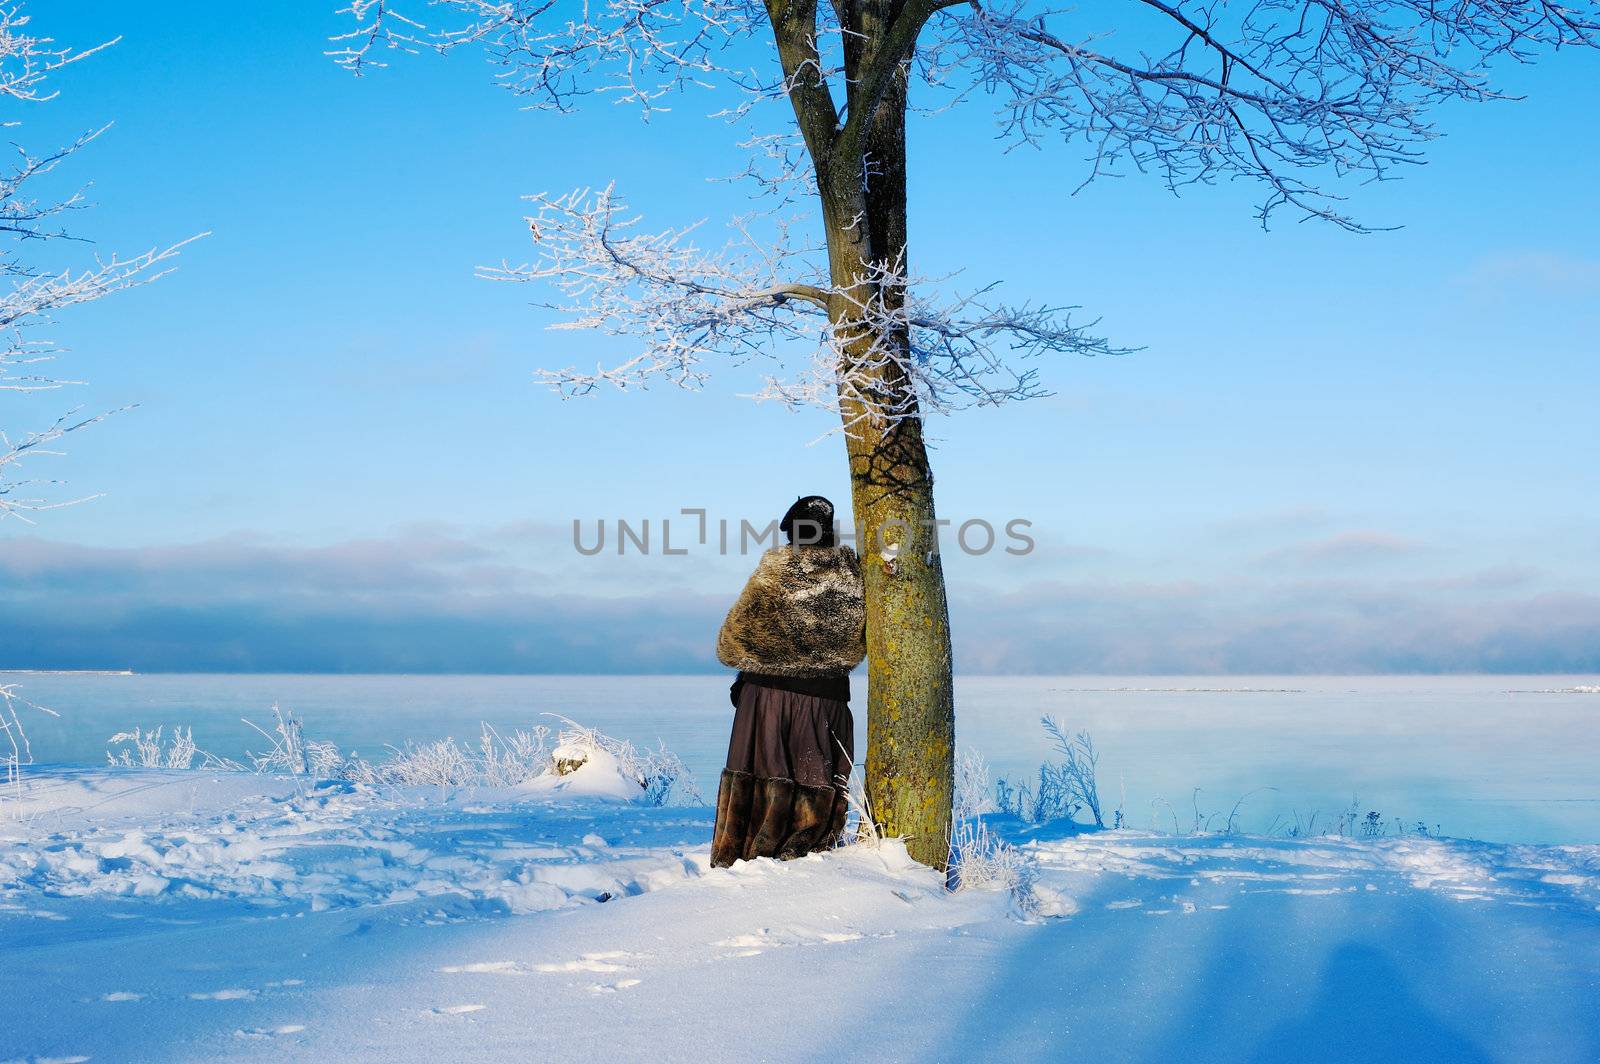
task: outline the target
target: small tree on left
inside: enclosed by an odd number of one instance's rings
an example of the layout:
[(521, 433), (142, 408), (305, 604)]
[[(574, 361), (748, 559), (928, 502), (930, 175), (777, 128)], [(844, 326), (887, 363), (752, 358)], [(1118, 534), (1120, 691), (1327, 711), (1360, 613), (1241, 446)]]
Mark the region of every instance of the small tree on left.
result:
[[(81, 188), (54, 196), (43, 190), (53, 183), (50, 176), (109, 127), (87, 131), (63, 146), (38, 154), (18, 144), (9, 166), (0, 167), (0, 399), (54, 390), (83, 382), (63, 379), (50, 370), (62, 349), (41, 334), (64, 308), (96, 300), (122, 288), (149, 282), (164, 273), (185, 242), (129, 257), (94, 255), (75, 265), (43, 265), (26, 254), (57, 242), (82, 242), (66, 225), (69, 216), (89, 205)], [(89, 415), (75, 408), (31, 427), (10, 427), (15, 402), (0, 406), (0, 523), (9, 518), (30, 522), (30, 514), (84, 500), (61, 493), (59, 480), (32, 477), (23, 467), (31, 459), (60, 454), (54, 447), (64, 436), (106, 419), (113, 411)], [(56, 97), (48, 82), (53, 74), (117, 43), (115, 39), (82, 49), (67, 48), (30, 31), (30, 17), (20, 3), (0, 4), (0, 127), (13, 130), (27, 111)], [(0, 793), (20, 786), (21, 766), (32, 759), (18, 706), (49, 712), (19, 696), (16, 685), (0, 685)]]
[[(85, 132), (63, 146), (38, 153), (18, 145), (9, 166), (0, 168), (0, 393), (12, 398), (83, 383), (59, 377), (51, 368), (63, 350), (42, 334), (64, 308), (97, 300), (117, 290), (152, 281), (164, 273), (185, 242), (132, 256), (92, 255), (74, 265), (39, 263), (45, 245), (83, 240), (66, 225), (70, 216), (89, 206), (83, 188), (53, 195), (47, 189), (56, 171), (110, 127), (104, 126)], [(55, 445), (66, 435), (103, 420), (115, 411), (87, 414), (77, 407), (30, 426), (12, 426), (12, 403), (0, 408), (0, 523), (9, 518), (30, 521), (29, 514), (85, 500), (62, 493), (60, 480), (35, 477), (23, 465), (33, 459), (60, 454)], [(27, 111), (56, 97), (48, 81), (56, 73), (117, 43), (116, 39), (82, 49), (64, 47), (31, 31), (31, 19), (20, 3), (0, 5), (0, 128), (15, 129)]]

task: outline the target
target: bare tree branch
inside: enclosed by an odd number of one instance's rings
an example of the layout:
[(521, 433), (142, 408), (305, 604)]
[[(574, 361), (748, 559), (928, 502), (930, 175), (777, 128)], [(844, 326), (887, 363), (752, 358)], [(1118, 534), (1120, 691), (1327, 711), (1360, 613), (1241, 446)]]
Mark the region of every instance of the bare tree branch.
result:
[[(1003, 133), (1026, 144), (1057, 136), (1089, 145), (1087, 180), (1127, 168), (1157, 173), (1169, 188), (1242, 177), (1261, 184), (1263, 225), (1282, 207), (1353, 230), (1365, 230), (1326, 181), (1386, 179), (1436, 135), (1427, 113), (1444, 101), (1499, 99), (1488, 78), (1494, 60), (1522, 61), (1547, 48), (1595, 45), (1600, 34), (1593, 0), (1572, 7), (1546, 0), (1284, 0), (1137, 0), (1112, 16), (1040, 7), (1036, 0), (908, 0), (874, 5), (873, 39), (861, 41), (862, 0), (628, 0), (604, 0), (573, 15), (545, 0), (430, 0), (439, 28), (394, 11), (391, 0), (353, 0), (346, 10), (356, 23), (334, 55), (358, 74), (382, 51), (441, 51), (481, 44), (504, 84), (540, 106), (565, 109), (586, 92), (604, 93), (653, 113), (671, 93), (696, 85), (735, 91), (740, 100), (715, 115), (753, 128), (740, 142), (752, 158), (740, 176), (787, 207), (799, 187), (836, 192), (827, 223), (860, 242), (864, 265), (830, 268), (815, 240), (794, 239), (794, 220), (739, 220), (730, 245), (714, 254), (692, 243), (696, 227), (644, 234), (611, 190), (534, 197), (537, 262), (483, 271), (487, 277), (552, 285), (563, 328), (594, 329), (639, 345), (614, 364), (542, 374), (566, 395), (663, 379), (700, 388), (718, 357), (737, 364), (809, 351), (798, 375), (771, 374), (759, 397), (861, 412), (892, 423), (925, 406), (940, 410), (1041, 395), (1036, 366), (1011, 364), (1042, 352), (1111, 353), (1118, 350), (1071, 322), (1067, 307), (990, 304), (991, 285), (970, 296), (949, 295), (943, 282), (908, 275), (902, 247), (875, 247), (864, 231), (878, 172), (867, 132), (886, 93), (912, 62), (927, 85), (961, 100), (983, 91), (998, 99)], [(765, 29), (781, 75), (763, 78), (746, 61)], [(766, 105), (782, 100), (794, 114), (791, 132), (772, 127)]]
[[(38, 157), (18, 147), (18, 160), (10, 172), (0, 173), (0, 242), (0, 275), (10, 279), (10, 288), (0, 290), (0, 394), (42, 392), (81, 382), (54, 377), (45, 370), (62, 352), (53, 342), (36, 336), (38, 330), (53, 323), (58, 312), (161, 277), (187, 241), (126, 258), (113, 255), (78, 269), (44, 271), (20, 256), (29, 243), (72, 238), (56, 221), (86, 204), (81, 191), (59, 198), (39, 198), (33, 191), (39, 181), (95, 139), (104, 129), (88, 132), (65, 147)], [(57, 498), (60, 481), (23, 477), (25, 460), (61, 454), (52, 446), (67, 435), (95, 424), (120, 411), (84, 416), (75, 408), (41, 429), (8, 431), (0, 425), (0, 518), (28, 519), (27, 514), (83, 500)], [(87, 57), (116, 42), (76, 51), (27, 33), (29, 19), (18, 4), (0, 7), (0, 105), (37, 104), (55, 98), (45, 85), (46, 75)], [(18, 121), (8, 118), (3, 125), (16, 126)]]
[[(943, 16), (923, 56), (925, 72), (935, 83), (977, 86), (1001, 98), (1003, 131), (1027, 143), (1050, 135), (1087, 143), (1092, 149), (1090, 179), (1123, 163), (1159, 173), (1171, 189), (1228, 176), (1255, 179), (1268, 189), (1258, 214), (1263, 223), (1282, 205), (1358, 232), (1368, 227), (1339, 208), (1339, 198), (1318, 184), (1316, 174), (1384, 180), (1396, 166), (1419, 162), (1421, 146), (1438, 135), (1425, 116), (1432, 107), (1451, 99), (1479, 101), (1503, 98), (1488, 81), (1494, 59), (1528, 60), (1538, 49), (1595, 45), (1600, 36), (1594, 5), (1573, 9), (1540, 0), (1466, 0), (1441, 7), (1428, 0), (1260, 0), (1242, 5), (1139, 0), (1150, 18), (1128, 25), (1096, 26), (1068, 11), (1035, 10), (1026, 0), (1005, 1)], [(1125, 32), (1138, 46), (1114, 53), (1111, 46)], [(1056, 26), (1082, 26), (1072, 37)]]
[[(742, 362), (759, 358), (781, 363), (799, 345), (814, 352), (798, 376), (767, 374), (758, 398), (837, 411), (844, 400), (854, 399), (890, 422), (914, 415), (919, 403), (945, 411), (1043, 395), (1036, 369), (1010, 368), (1009, 357), (1056, 352), (1109, 355), (1117, 350), (1069, 322), (1070, 307), (1009, 307), (991, 301), (987, 290), (936, 304), (920, 301), (897, 305), (882, 294), (913, 280), (887, 268), (853, 287), (848, 298), (861, 298), (849, 318), (884, 336), (910, 332), (910, 351), (885, 342), (841, 372), (839, 327), (829, 321), (830, 302), (843, 294), (817, 276), (803, 281), (782, 279), (782, 272), (808, 260), (808, 250), (791, 245), (782, 229), (775, 234), (741, 229), (721, 252), (707, 252), (692, 242), (699, 225), (646, 233), (613, 189), (531, 197), (538, 210), (527, 220), (540, 257), (532, 263), (485, 268), (480, 274), (493, 280), (540, 283), (554, 288), (562, 298), (544, 305), (564, 319), (553, 328), (591, 330), (635, 339), (642, 350), (619, 363), (584, 371), (572, 367), (539, 375), (569, 396), (585, 394), (604, 384), (624, 390), (645, 387), (658, 376), (680, 386), (700, 387), (709, 375), (708, 360), (729, 355)], [(879, 370), (891, 365), (912, 384), (907, 391), (885, 391)]]
[(665, 108), (662, 99), (687, 85), (702, 85), (740, 73), (721, 65), (726, 46), (759, 30), (766, 16), (756, 0), (611, 0), (582, 6), (573, 18), (557, 10), (554, 0), (435, 0), (414, 5), (442, 11), (447, 24), (431, 27), (400, 12), (390, 0), (353, 0), (339, 13), (349, 15), (356, 26), (332, 40), (338, 46), (327, 54), (357, 75), (385, 65), (383, 53), (447, 52), (467, 45), (481, 46), (498, 69), (497, 77), (505, 87), (539, 107), (569, 110), (578, 98), (597, 92), (640, 108), (645, 115)]

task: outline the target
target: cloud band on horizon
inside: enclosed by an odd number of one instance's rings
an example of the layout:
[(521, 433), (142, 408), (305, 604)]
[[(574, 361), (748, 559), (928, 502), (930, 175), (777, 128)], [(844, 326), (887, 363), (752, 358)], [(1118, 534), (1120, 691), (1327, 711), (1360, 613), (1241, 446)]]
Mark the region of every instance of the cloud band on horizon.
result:
[[(73, 669), (122, 668), (151, 672), (704, 673), (720, 671), (712, 650), (717, 625), (740, 585), (714, 566), (672, 568), (656, 580), (633, 573), (595, 592), (519, 559), (496, 540), (441, 533), (409, 533), (311, 548), (270, 545), (239, 539), (157, 548), (93, 548), (24, 537), (7, 539), (0, 557), (0, 668)], [(1426, 672), (1600, 672), (1600, 595), (1543, 588), (1527, 570), (1501, 569), (1445, 578), (1278, 570), (1243, 577), (1218, 573), (1161, 581), (1076, 576), (1043, 579), (1009, 591), (953, 581), (951, 593), (957, 672), (1003, 674), (1317, 673)], [(1335, 540), (1338, 550), (1304, 549), (1306, 557), (1344, 559), (1360, 536)]]

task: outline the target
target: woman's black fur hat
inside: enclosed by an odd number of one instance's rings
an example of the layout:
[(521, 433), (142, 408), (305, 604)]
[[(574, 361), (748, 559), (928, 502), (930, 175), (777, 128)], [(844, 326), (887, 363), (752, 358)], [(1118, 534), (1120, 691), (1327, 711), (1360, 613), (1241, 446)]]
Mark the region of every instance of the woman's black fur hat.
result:
[(792, 545), (807, 546), (834, 547), (836, 542), (834, 505), (826, 498), (818, 495), (800, 497), (786, 512), (780, 522), (779, 527)]

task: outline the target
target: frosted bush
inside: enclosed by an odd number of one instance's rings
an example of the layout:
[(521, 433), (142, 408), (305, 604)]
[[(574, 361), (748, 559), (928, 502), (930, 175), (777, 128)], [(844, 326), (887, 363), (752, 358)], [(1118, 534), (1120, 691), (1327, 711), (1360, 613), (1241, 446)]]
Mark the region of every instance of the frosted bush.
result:
[(1073, 900), (1038, 883), (1038, 864), (1034, 857), (991, 832), (981, 817), (956, 822), (953, 830), (947, 885), (954, 892), (980, 891), (1003, 892), (1008, 896), (1014, 912), (1025, 919), (1070, 915), (1077, 907)]
[[(995, 812), (1016, 812), (1003, 806), (1008, 786), (1003, 779), (999, 782), (1000, 804), (990, 798), (988, 767), (977, 751), (962, 749), (956, 753), (953, 820), (947, 882), (951, 891), (1002, 891), (1008, 894), (1017, 913), (1026, 917), (1059, 914), (1059, 903), (1046, 904), (1037, 883), (1037, 864), (1033, 857), (991, 831), (982, 816)], [(1048, 775), (1046, 785), (1040, 789), (1046, 796), (1045, 804), (1030, 803), (1032, 809), (1045, 811), (1065, 793)], [(1019, 801), (1013, 792), (1013, 803)]]
[(198, 748), (192, 739), (192, 729), (174, 728), (164, 747), (162, 741), (163, 729), (159, 726), (148, 733), (137, 727), (130, 732), (120, 732), (108, 739), (108, 745), (127, 744), (120, 750), (107, 750), (108, 763), (115, 767), (129, 767), (183, 769), (195, 767), (196, 758), (200, 760), (199, 767), (235, 770), (243, 768), (238, 762), (218, 757)]
[(1379, 811), (1369, 811), (1363, 815), (1358, 801), (1353, 797), (1351, 805), (1339, 815), (1326, 817), (1318, 810), (1305, 816), (1297, 810), (1277, 815), (1264, 832), (1268, 835), (1279, 835), (1293, 838), (1346, 837), (1376, 838), (1391, 835), (1397, 836), (1443, 837), (1442, 823), (1435, 822), (1431, 825), (1424, 819), (1394, 817), (1387, 820)]
[(23, 766), (32, 763), (32, 756), (26, 732), (17, 710), (21, 706), (52, 716), (59, 716), (55, 711), (31, 702), (18, 694), (16, 685), (0, 684), (0, 801), (10, 794), (20, 801), (22, 772)]
[(1097, 779), (1097, 754), (1092, 739), (1085, 730), (1069, 736), (1053, 717), (1043, 716), (1040, 723), (1054, 741), (1057, 752), (1063, 756), (1061, 762), (1047, 762), (1041, 765), (1035, 786), (1025, 783), (1013, 784), (1003, 776), (996, 782), (996, 803), (1000, 811), (1014, 815), (1028, 823), (1043, 823), (1063, 819), (1075, 820), (1079, 812), (1088, 811), (1095, 827), (1104, 828)]
[(485, 783), (492, 786), (515, 786), (545, 771), (551, 759), (545, 748), (551, 729), (541, 724), (528, 731), (514, 730), (509, 737), (503, 737), (485, 722), (481, 728), (479, 751), (480, 773)]
[(353, 762), (348, 776), (367, 783), (366, 775), (380, 782), (413, 785), (460, 785), (515, 786), (538, 776), (549, 769), (550, 761), (547, 744), (551, 729), (542, 725), (527, 731), (515, 730), (506, 738), (487, 724), (482, 724), (477, 748), (465, 746), (451, 738), (425, 743), (409, 742), (401, 748), (390, 747), (391, 757), (381, 765), (372, 766), (364, 762)]
[(844, 837), (852, 844), (877, 845), (884, 840), (876, 819), (872, 814), (870, 802), (866, 794), (864, 772), (860, 766), (854, 766), (846, 783), (846, 794), (848, 814)]
[(700, 804), (704, 801), (684, 763), (662, 745), (642, 752), (630, 743), (559, 717), (566, 724), (555, 737), (555, 749), (549, 747), (552, 729), (542, 726), (504, 736), (485, 723), (475, 749), (450, 738), (427, 743), (409, 743), (401, 748), (391, 748), (391, 759), (378, 766), (353, 761), (345, 775), (360, 782), (378, 781), (395, 784), (438, 785), (519, 786), (554, 771), (555, 761), (577, 762), (588, 761), (593, 751), (602, 751), (615, 760), (618, 772), (636, 782), (642, 790), (642, 805)]
[(953, 819), (959, 821), (997, 811), (991, 792), (988, 766), (981, 754), (974, 750), (958, 748), (954, 764)]
[(1029, 893), (1036, 874), (1034, 863), (1020, 850), (993, 833), (981, 817), (957, 822), (952, 835), (950, 870), (954, 890), (1007, 890), (1015, 895)]
[(378, 782), (403, 785), (465, 785), (475, 781), (477, 774), (466, 751), (452, 738), (425, 743), (409, 742), (399, 748), (392, 747), (389, 759), (381, 765), (369, 766), (363, 761), (358, 775), (372, 777), (358, 782)]
[(996, 801), (999, 811), (1013, 815), (1028, 823), (1043, 823), (1063, 819), (1074, 819), (1082, 807), (1073, 797), (1055, 765), (1047, 763), (1040, 766), (1036, 785), (1025, 782), (1014, 784), (1003, 776), (996, 781)]
[(274, 718), (274, 730), (270, 733), (247, 719), (243, 722), (273, 742), (273, 750), (260, 754), (246, 752), (257, 772), (277, 772), (295, 775), (309, 775), (321, 778), (336, 776), (345, 761), (335, 744), (328, 742), (308, 741), (304, 738), (302, 722), (290, 711), (283, 710), (276, 702), (272, 707)]
[(127, 744), (122, 750), (107, 750), (108, 763), (115, 767), (165, 768), (186, 769), (191, 767), (196, 748), (192, 739), (192, 728), (187, 732), (181, 728), (175, 728), (167, 750), (162, 748), (162, 727), (158, 726), (148, 734), (139, 726), (128, 732), (119, 732), (107, 740), (108, 746)]
[(1098, 756), (1088, 731), (1081, 731), (1069, 737), (1054, 718), (1045, 715), (1041, 720), (1042, 725), (1055, 741), (1057, 750), (1065, 757), (1058, 769), (1068, 793), (1081, 807), (1089, 812), (1097, 828), (1104, 828), (1098, 789), (1097, 774)]
[[(305, 738), (303, 722), (291, 711), (274, 704), (271, 729), (244, 721), (272, 744), (268, 751), (246, 753), (253, 771), (346, 780), (365, 785), (516, 787), (555, 771), (554, 760), (587, 761), (593, 751), (603, 751), (619, 772), (639, 785), (642, 805), (703, 804), (703, 797), (684, 763), (661, 743), (655, 750), (641, 751), (628, 742), (566, 720), (551, 750), (552, 728), (542, 725), (504, 735), (485, 722), (475, 746), (450, 738), (389, 748), (388, 759), (375, 763), (341, 751), (335, 743)], [(190, 730), (176, 729), (164, 744), (162, 728), (147, 732), (139, 728), (113, 736), (110, 743), (127, 745), (107, 753), (111, 765), (154, 768), (215, 768), (243, 770), (245, 766), (197, 749)], [(0, 727), (7, 722), (8, 705), (0, 702)]]

